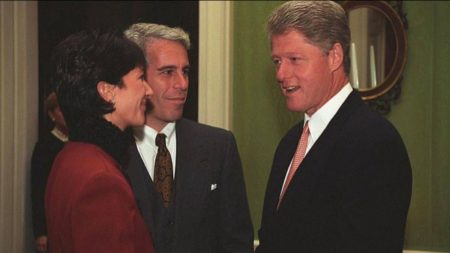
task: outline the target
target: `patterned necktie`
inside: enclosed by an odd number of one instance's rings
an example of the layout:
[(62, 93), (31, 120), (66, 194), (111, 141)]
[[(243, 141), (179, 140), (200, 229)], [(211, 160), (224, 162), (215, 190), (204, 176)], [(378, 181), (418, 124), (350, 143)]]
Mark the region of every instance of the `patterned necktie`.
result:
[(288, 175), (280, 196), (278, 205), (278, 207), (280, 203), (290, 182), (299, 166), (305, 156), (308, 142), (309, 134), (309, 129), (308, 122), (306, 122), (303, 129), (302, 134), (295, 153), (293, 159), (291, 166), (289, 170)]
[(155, 161), (154, 177), (153, 177), (156, 189), (156, 191), (160, 193), (162, 198), (163, 204), (167, 208), (171, 200), (171, 197), (173, 185), (173, 170), (171, 158), (170, 154), (166, 146), (165, 139), (166, 136), (163, 134), (157, 134), (155, 142), (158, 147), (158, 150)]

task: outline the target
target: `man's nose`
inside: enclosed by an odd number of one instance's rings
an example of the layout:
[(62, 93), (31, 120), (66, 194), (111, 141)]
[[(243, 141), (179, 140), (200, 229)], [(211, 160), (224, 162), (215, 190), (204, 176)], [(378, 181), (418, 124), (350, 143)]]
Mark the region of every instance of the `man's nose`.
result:
[(188, 89), (189, 79), (188, 75), (187, 75), (183, 72), (176, 74), (175, 87), (180, 89), (182, 90), (186, 90)]
[(283, 81), (287, 78), (289, 77), (291, 70), (289, 66), (285, 62), (281, 61), (277, 67), (276, 70), (276, 77), (279, 83)]
[(145, 95), (149, 96), (152, 95), (153, 95), (153, 90), (147, 82), (147, 81), (144, 80)]

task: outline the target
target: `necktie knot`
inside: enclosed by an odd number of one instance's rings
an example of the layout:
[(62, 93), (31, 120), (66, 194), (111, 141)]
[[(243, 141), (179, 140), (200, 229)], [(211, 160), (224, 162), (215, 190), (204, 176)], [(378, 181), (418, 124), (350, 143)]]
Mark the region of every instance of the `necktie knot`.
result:
[[(310, 133), (309, 131), (309, 127), (308, 120), (305, 124), (303, 129), (301, 138), (308, 138)], [(305, 141), (307, 141), (306, 139)]]
[(162, 147), (160, 148), (167, 146), (165, 145), (165, 141), (166, 135), (164, 134), (157, 134), (155, 141), (155, 143), (158, 147)]

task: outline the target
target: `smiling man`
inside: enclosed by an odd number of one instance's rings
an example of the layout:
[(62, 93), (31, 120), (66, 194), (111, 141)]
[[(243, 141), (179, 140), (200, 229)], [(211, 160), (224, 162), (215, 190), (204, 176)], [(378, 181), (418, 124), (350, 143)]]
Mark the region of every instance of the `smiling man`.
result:
[(293, 127), (280, 141), (275, 154), (265, 196), (261, 226), (259, 233), (260, 246), (256, 249), (257, 253), (295, 252), (300, 253), (358, 253), (365, 252), (402, 253), (405, 225), (411, 194), (411, 167), (403, 141), (394, 127), (388, 121), (369, 109), (357, 92), (353, 90), (348, 80), (350, 63), (349, 56), (350, 32), (345, 12), (340, 5), (332, 1), (291, 1), (279, 6), (269, 17), (268, 32), (271, 43), (271, 55), (275, 67), (277, 80), (289, 111), (304, 113), (304, 120)]
[(189, 81), (189, 63), (187, 51), (190, 46), (189, 35), (180, 28), (173, 28), (162, 25), (139, 23), (131, 26), (125, 33), (127, 37), (138, 44), (144, 52), (147, 60), (146, 78), (154, 93), (150, 97), (150, 104), (147, 112), (146, 125), (142, 128), (135, 129), (136, 145), (131, 146), (131, 158), (128, 170), (129, 177), (143, 216), (153, 235), (157, 253), (232, 253), (253, 253), (253, 233), (240, 159), (233, 134), (228, 131), (201, 124), (182, 118), (183, 109), (187, 96)]

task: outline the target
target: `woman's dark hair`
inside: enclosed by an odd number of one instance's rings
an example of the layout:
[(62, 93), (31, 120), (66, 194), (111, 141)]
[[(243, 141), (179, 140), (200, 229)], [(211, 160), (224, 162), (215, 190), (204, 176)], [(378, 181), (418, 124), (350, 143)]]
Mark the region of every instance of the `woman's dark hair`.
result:
[(69, 129), (73, 128), (86, 122), (103, 116), (103, 115), (114, 111), (114, 105), (104, 100), (99, 94), (97, 90), (97, 84), (102, 81), (121, 87), (123, 86), (122, 77), (136, 67), (142, 67), (144, 71), (146, 65), (144, 56), (140, 48), (133, 42), (124, 37), (123, 33), (118, 31), (84, 31), (71, 35), (58, 44), (53, 52), (51, 61), (52, 83), (56, 85), (56, 91), (60, 107)]

